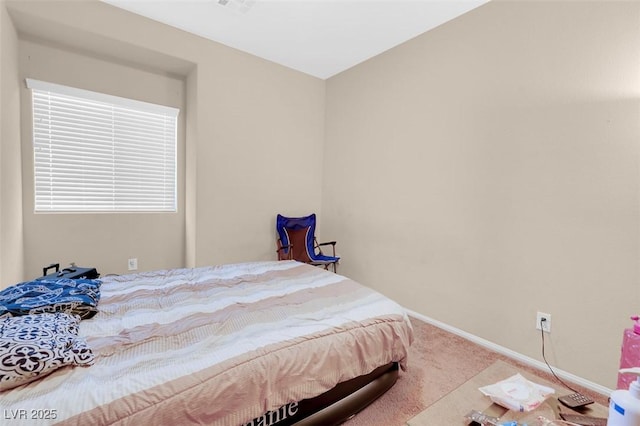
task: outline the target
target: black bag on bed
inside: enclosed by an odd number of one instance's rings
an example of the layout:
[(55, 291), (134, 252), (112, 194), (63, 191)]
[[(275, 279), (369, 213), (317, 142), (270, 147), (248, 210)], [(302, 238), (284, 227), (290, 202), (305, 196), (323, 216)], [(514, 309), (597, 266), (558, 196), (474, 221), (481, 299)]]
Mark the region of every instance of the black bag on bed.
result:
[[(79, 267), (72, 265), (61, 270), (60, 269), (59, 263), (55, 263), (43, 268), (43, 276), (35, 279), (38, 280), (54, 280), (63, 278), (74, 279), (97, 279), (100, 275), (94, 267)], [(47, 275), (48, 270), (54, 268), (55, 268), (55, 272)]]

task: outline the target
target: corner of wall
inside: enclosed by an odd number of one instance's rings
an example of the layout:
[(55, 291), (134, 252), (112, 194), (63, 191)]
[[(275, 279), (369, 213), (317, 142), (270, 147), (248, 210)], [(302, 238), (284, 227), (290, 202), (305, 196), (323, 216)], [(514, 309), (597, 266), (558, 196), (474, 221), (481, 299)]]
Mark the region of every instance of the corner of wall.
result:
[(198, 83), (198, 69), (196, 65), (193, 70), (188, 74), (186, 81), (186, 108), (188, 112), (187, 116), (186, 125), (185, 170), (186, 168), (185, 183), (185, 260), (184, 262), (186, 267), (195, 267), (197, 262), (196, 252), (197, 242), (197, 150), (198, 133), (197, 128), (198, 119), (197, 115)]
[(0, 289), (24, 279), (24, 257), (22, 215), (22, 181), (20, 131), (20, 110), (18, 68), (18, 35), (7, 10), (5, 0), (0, 0), (0, 139)]

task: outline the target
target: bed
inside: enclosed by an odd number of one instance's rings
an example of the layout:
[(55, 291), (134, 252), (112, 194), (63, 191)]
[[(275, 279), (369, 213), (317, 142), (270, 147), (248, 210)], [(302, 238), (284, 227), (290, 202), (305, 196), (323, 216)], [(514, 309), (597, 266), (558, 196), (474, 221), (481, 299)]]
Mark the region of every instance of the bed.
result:
[(80, 322), (78, 335), (93, 352), (92, 365), (59, 368), (39, 379), (0, 393), (4, 417), (13, 425), (29, 424), (96, 425), (116, 424), (265, 426), (294, 424), (322, 424), (339, 423), (361, 409), (392, 386), (401, 370), (406, 368), (408, 350), (413, 338), (411, 323), (404, 310), (388, 298), (343, 276), (294, 261), (273, 261), (157, 271), (103, 278), (97, 314)]

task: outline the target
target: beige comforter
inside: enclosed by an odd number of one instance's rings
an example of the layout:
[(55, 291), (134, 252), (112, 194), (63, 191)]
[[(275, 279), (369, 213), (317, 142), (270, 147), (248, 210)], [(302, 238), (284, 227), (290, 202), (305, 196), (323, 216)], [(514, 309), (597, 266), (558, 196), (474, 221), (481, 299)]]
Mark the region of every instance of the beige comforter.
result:
[[(10, 425), (55, 423), (85, 425), (121, 424), (144, 425), (174, 425), (197, 424), (237, 426), (288, 403), (315, 396), (346, 380), (365, 374), (390, 361), (399, 361), (403, 367), (412, 337), (411, 325), (403, 309), (387, 298), (342, 276), (292, 261), (250, 263), (191, 269), (181, 269), (104, 278), (98, 315), (82, 322), (80, 331), (96, 354), (95, 365), (87, 368), (64, 368), (36, 382), (2, 393), (0, 403), (6, 416), (25, 409), (27, 419), (10, 419)], [(29, 418), (35, 410), (49, 410), (49, 419)]]

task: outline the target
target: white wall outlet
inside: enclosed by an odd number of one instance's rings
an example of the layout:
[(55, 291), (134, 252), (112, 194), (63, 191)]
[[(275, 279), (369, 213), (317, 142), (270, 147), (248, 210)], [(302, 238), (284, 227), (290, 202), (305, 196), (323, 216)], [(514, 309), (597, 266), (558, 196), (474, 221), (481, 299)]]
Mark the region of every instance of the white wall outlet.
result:
[(536, 329), (539, 330), (549, 333), (551, 332), (551, 314), (541, 312), (537, 312), (536, 321)]
[(130, 271), (134, 271), (138, 269), (138, 259), (136, 258), (132, 258), (128, 259), (128, 270)]

